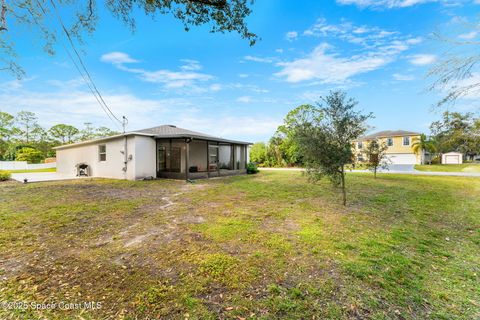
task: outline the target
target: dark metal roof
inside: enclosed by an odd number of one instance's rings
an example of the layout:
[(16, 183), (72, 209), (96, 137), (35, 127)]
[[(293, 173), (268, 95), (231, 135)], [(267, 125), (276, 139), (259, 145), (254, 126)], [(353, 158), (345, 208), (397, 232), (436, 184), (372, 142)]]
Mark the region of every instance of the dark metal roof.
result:
[(239, 141), (226, 139), (186, 129), (177, 127), (173, 125), (163, 125), (155, 127), (139, 130), (132, 131), (133, 134), (140, 133), (146, 135), (151, 135), (157, 138), (189, 138), (205, 140), (221, 142), (241, 144), (252, 144), (249, 142)]
[(163, 125), (155, 127), (139, 130), (135, 130), (134, 132), (138, 133), (142, 133), (154, 135), (159, 137), (161, 136), (184, 135), (193, 135), (214, 138), (213, 136), (202, 133), (189, 130), (177, 127), (173, 125)]
[(362, 137), (358, 140), (368, 140), (382, 138), (398, 136), (405, 136), (420, 135), (421, 133), (411, 131), (399, 130), (384, 130), (386, 131), (382, 131), (374, 133)]
[(206, 134), (185, 129), (181, 128), (171, 125), (163, 125), (161, 126), (128, 132), (122, 134), (85, 141), (55, 147), (52, 149), (61, 149), (73, 147), (81, 145), (91, 144), (114, 139), (126, 136), (131, 136), (138, 135), (151, 137), (158, 138), (172, 139), (177, 138), (190, 138), (194, 139), (228, 143), (245, 145), (249, 145), (253, 143), (248, 142), (232, 140), (222, 138), (213, 136)]

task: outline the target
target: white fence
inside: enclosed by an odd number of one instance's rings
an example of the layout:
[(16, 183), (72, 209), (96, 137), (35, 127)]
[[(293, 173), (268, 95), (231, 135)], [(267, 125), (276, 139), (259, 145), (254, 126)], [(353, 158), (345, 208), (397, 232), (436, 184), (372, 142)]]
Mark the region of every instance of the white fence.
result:
[(0, 170), (32, 170), (39, 169), (56, 168), (56, 162), (49, 163), (33, 164), (29, 164), (25, 161), (0, 161)]

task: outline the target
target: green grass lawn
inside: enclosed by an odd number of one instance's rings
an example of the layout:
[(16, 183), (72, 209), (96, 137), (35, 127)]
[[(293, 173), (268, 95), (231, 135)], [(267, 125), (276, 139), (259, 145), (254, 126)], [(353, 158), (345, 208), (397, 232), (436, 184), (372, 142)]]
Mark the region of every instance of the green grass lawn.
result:
[(43, 169), (39, 169), (23, 170), (5, 170), (11, 173), (26, 173), (43, 172), (56, 172), (56, 168), (47, 168)]
[(465, 172), (480, 173), (480, 164), (451, 164), (445, 165), (441, 164), (437, 164), (435, 165), (415, 165), (415, 169), (420, 171), (439, 172)]
[(381, 175), (375, 181), (371, 174), (348, 175), (349, 201), (347, 208), (340, 205), (339, 192), (325, 182), (314, 185), (308, 184), (300, 172), (270, 172), (255, 175), (206, 180), (191, 184), (180, 181), (139, 181), (85, 180), (30, 184), (0, 183), (0, 301), (51, 302), (101, 301), (99, 310), (9, 310), (0, 308), (0, 318), (97, 319), (142, 319), (146, 318), (197, 319), (479, 319), (480, 312), (480, 179), (460, 177)]

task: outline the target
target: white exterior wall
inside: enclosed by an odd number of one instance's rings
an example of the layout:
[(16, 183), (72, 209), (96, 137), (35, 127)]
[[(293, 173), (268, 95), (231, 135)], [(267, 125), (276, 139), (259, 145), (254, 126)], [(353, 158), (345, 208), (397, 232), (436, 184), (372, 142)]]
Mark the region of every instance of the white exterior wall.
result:
[(448, 153), (442, 154), (442, 164), (462, 164), (463, 162), (463, 154), (461, 153), (454, 152), (450, 152)]
[[(57, 150), (57, 172), (69, 175), (76, 175), (76, 169), (75, 165), (79, 163), (85, 163), (89, 165), (89, 172), (91, 176), (96, 177), (133, 180), (151, 176), (156, 177), (156, 169), (155, 140), (149, 137), (137, 136), (127, 136), (127, 158), (131, 155), (131, 159), (127, 163), (127, 171), (123, 172), (125, 157), (123, 152), (125, 143), (125, 137), (120, 137), (110, 140), (89, 144), (76, 146)], [(100, 161), (99, 156), (99, 145), (106, 145), (106, 161)]]
[(135, 162), (135, 175), (134, 179), (138, 180), (147, 177), (156, 177), (156, 140), (150, 137), (140, 136), (135, 136), (135, 146), (134, 153), (128, 152), (133, 155), (133, 159)]
[(406, 153), (400, 153), (396, 154), (388, 154), (386, 155), (389, 160), (392, 164), (420, 164), (421, 162), (421, 158), (414, 154)]

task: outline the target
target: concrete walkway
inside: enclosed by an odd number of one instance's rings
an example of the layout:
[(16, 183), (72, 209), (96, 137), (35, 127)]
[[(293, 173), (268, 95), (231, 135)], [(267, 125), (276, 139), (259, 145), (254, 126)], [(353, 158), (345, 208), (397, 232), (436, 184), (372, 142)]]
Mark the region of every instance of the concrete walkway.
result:
[(40, 182), (55, 181), (66, 180), (81, 179), (85, 177), (77, 177), (73, 175), (69, 175), (52, 172), (32, 172), (30, 173), (12, 173), (11, 178), (17, 181), (22, 182), (26, 179), (30, 182)]
[[(413, 170), (382, 170), (377, 173), (386, 174), (404, 174), (413, 175), (436, 176), (454, 176), (475, 177), (480, 177), (480, 173), (460, 172), (432, 172)], [(258, 168), (262, 171), (303, 171), (303, 168)], [(347, 173), (372, 173), (368, 170), (351, 170), (353, 171), (348, 170)]]

